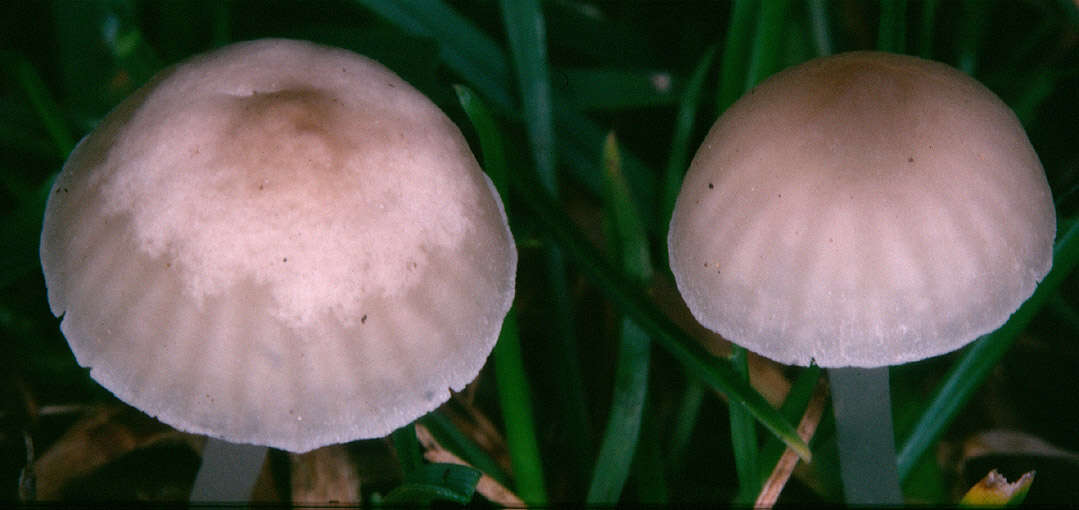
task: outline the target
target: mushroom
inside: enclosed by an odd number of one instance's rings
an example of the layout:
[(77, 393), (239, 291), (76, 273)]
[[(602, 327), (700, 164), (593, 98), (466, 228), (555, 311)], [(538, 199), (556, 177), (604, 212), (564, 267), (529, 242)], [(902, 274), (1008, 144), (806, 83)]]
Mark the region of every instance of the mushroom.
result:
[[(732, 341), (780, 363), (829, 367), (885, 367), (945, 354), (1001, 326), (1032, 292), (1051, 267), (1056, 215), (1044, 171), (1017, 118), (994, 94), (973, 79), (945, 65), (908, 56), (871, 52), (853, 52), (811, 61), (776, 74), (746, 94), (715, 123), (691, 164), (673, 213), (668, 240), (672, 271), (681, 294), (698, 321)], [(839, 399), (851, 377), (862, 386), (854, 391), (883, 395), (881, 411), (888, 411), (887, 370), (830, 370), (836, 413), (857, 412)], [(891, 483), (898, 498), (890, 417), (868, 422), (887, 427), (884, 443), (891, 451)], [(843, 458), (846, 489), (850, 503), (883, 502), (852, 493), (858, 484)], [(887, 484), (888, 475), (862, 470), (866, 477)], [(843, 450), (847, 420), (839, 418), (838, 433)]]
[(426, 97), (379, 63), (348, 51), (294, 40), (270, 39), (233, 44), (166, 69), (113, 110), (74, 150), (55, 182), (46, 208), (40, 251), (50, 306), (79, 364), (120, 399), (178, 429), (225, 440), (303, 452), (328, 444), (383, 436), (437, 407), (476, 376), (494, 345), (513, 298), (517, 254), (500, 199), (457, 127)]

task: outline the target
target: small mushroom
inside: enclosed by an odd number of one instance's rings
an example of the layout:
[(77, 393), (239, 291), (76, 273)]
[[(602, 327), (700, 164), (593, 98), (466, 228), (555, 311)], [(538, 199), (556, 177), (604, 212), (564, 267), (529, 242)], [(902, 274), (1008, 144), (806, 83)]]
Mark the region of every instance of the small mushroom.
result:
[(699, 322), (734, 342), (781, 363), (830, 367), (885, 367), (945, 354), (1001, 326), (1031, 294), (1050, 268), (1056, 224), (1052, 196), (1042, 167), (1014, 113), (982, 84), (945, 65), (907, 56), (870, 52), (855, 52), (814, 60), (774, 75), (739, 100), (715, 123), (691, 164), (675, 207), (669, 233), (670, 264), (682, 296)]
[(380, 64), (348, 51), (294, 40), (268, 39), (235, 44), (191, 59), (162, 72), (115, 109), (73, 152), (56, 181), (46, 210), (40, 250), (51, 308), (80, 365), (90, 368), (90, 375), (122, 400), (180, 430), (301, 453), (328, 444), (382, 436), (437, 407), (476, 376), (493, 347), (513, 297), (517, 255), (501, 201), (456, 126), (421, 93)]

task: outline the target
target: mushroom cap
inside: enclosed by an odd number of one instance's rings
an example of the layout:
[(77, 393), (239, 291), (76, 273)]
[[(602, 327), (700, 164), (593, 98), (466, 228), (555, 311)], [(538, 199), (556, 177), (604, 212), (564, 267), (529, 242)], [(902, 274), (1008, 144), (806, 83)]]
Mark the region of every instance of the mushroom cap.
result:
[(120, 105), (77, 146), (55, 181), (46, 210), (40, 251), (50, 305), (80, 365), (120, 399), (181, 430), (299, 452), (334, 443), (383, 436), (440, 405), (477, 375), (494, 345), (513, 298), (517, 254), (500, 199), (455, 125), (427, 98), (382, 65), (348, 51), (299, 41), (271, 39), (239, 43), (193, 58), (161, 73)]
[(980, 83), (945, 65), (908, 56), (869, 52), (857, 52), (817, 59), (781, 72), (747, 93), (716, 121), (691, 164), (675, 206), (668, 238), (671, 267), (681, 294), (699, 322), (737, 344), (784, 364), (871, 367), (905, 363), (949, 352), (1001, 326), (1050, 270), (1056, 225), (1054, 207), (1044, 171), (1017, 118), (1006, 105)]

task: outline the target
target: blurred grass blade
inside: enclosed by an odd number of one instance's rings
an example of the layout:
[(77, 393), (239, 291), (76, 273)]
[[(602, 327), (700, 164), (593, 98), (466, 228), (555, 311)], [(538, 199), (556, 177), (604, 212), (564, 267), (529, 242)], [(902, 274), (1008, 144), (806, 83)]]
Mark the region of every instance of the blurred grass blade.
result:
[(59, 106), (35, 69), (22, 55), (4, 52), (3, 58), (14, 79), (20, 84), (56, 149), (56, 153), (60, 160), (64, 160), (74, 147), (74, 139), (65, 122)]
[[(729, 406), (729, 419), (731, 430), (731, 436), (734, 458), (739, 485), (739, 490), (734, 500), (735, 504), (750, 504), (760, 491), (760, 483), (758, 453), (759, 448), (754, 420), (745, 408), (737, 406)], [(749, 385), (749, 374), (747, 352), (745, 348), (732, 343), (732, 353), (731, 362), (738, 377), (745, 383)]]
[[(563, 252), (555, 242), (545, 247), (543, 253), (547, 274), (548, 294), (553, 311), (547, 335), (555, 343), (553, 360), (548, 362), (558, 367), (559, 374), (555, 379), (555, 386), (550, 390), (557, 395), (558, 414), (569, 432), (559, 446), (563, 465), (573, 486), (573, 493), (583, 487), (588, 477), (588, 470), (594, 450), (591, 414), (582, 376), (582, 370), (576, 333), (573, 323), (573, 309), (569, 299), (570, 289), (567, 280), (567, 270)], [(536, 183), (535, 192), (545, 193), (541, 184)]]
[(525, 123), (532, 149), (533, 159), (541, 182), (549, 192), (558, 197), (558, 180), (555, 171), (556, 166), (551, 93), (546, 45), (545, 22), (537, 0), (501, 0), (500, 5), (506, 32), (509, 40), (512, 58), (523, 105)]
[(679, 404), (675, 413), (675, 421), (673, 430), (669, 435), (670, 439), (668, 444), (666, 464), (674, 468), (684, 465), (686, 461), (693, 433), (705, 395), (704, 383), (696, 378), (689, 378), (686, 382), (685, 387), (679, 400)]
[(900, 479), (905, 479), (918, 461), (931, 447), (1000, 360), (1042, 307), (1055, 293), (1079, 261), (1079, 222), (1073, 222), (1060, 234), (1054, 249), (1054, 262), (1051, 270), (1032, 295), (1011, 317), (1001, 328), (973, 342), (947, 374), (912, 430), (901, 443), (897, 461)]
[[(515, 310), (511, 309), (505, 319), (501, 333), (493, 353), (496, 382), (503, 419), (506, 429), (506, 439), (514, 474), (517, 495), (530, 504), (545, 504), (547, 500), (540, 451), (536, 437), (532, 405), (532, 397), (522, 357)], [(500, 132), (494, 119), (482, 101), (467, 87), (456, 85), (455, 90), (462, 106), (477, 132), (483, 154), (484, 167), (505, 203), (509, 215), (508, 204), (507, 173), (504, 146)]]
[[(611, 407), (587, 497), (587, 503), (591, 505), (617, 503), (629, 474), (638, 445), (647, 391), (651, 343), (648, 335), (628, 318), (621, 319), (620, 342)], [(621, 172), (621, 165), (617, 141), (612, 131), (608, 136), (603, 148), (603, 157), (606, 181), (608, 217), (612, 219), (612, 252), (626, 275), (635, 282), (643, 283), (651, 277), (652, 271), (646, 235)]]
[(612, 401), (611, 410), (598, 454), (587, 498), (587, 505), (615, 504), (619, 500), (637, 452), (648, 384), (651, 342), (648, 335), (629, 318), (622, 318), (620, 331), (621, 335)]
[[(38, 193), (21, 197), (16, 209), (0, 217), (0, 239), (4, 239), (7, 246), (0, 254), (0, 290), (5, 290), (27, 274), (36, 273), (40, 276), (41, 268), (38, 247), (41, 233), (42, 219), (48, 193), (47, 190), (44, 194)], [(51, 181), (46, 181), (45, 185), (51, 185)]]
[[(572, 172), (572, 176), (597, 197), (602, 197), (604, 193), (603, 171), (597, 164), (596, 152), (603, 146), (606, 132), (601, 129), (587, 116), (571, 108), (556, 96), (555, 124), (559, 145), (559, 154)], [(641, 217), (647, 230), (651, 233), (665, 233), (668, 225), (659, 223), (654, 212), (657, 198), (654, 171), (646, 166), (642, 160), (624, 147), (620, 152), (623, 174), (637, 205), (637, 210), (643, 214), (647, 212), (649, 216)]]
[(785, 28), (788, 16), (789, 0), (766, 0), (762, 3), (747, 70), (745, 78), (743, 91), (748, 90), (780, 69), (780, 64), (785, 38)]
[(452, 69), (466, 79), (472, 86), (498, 109), (505, 112), (512, 112), (516, 109), (510, 92), (512, 80), (507, 65), (508, 61), (503, 49), (471, 22), (443, 1), (437, 0), (355, 0), (410, 34), (435, 39), (440, 45), (440, 57)]
[[(446, 3), (439, 0), (356, 0), (407, 33), (417, 36), (431, 38), (439, 43), (441, 59), (452, 69), (463, 77), (496, 111), (520, 117), (511, 93), (510, 61), (504, 51), (488, 36)], [(569, 107), (567, 102), (555, 96), (553, 102), (554, 130), (558, 148), (557, 156), (565, 161), (573, 172), (573, 176), (596, 196), (602, 196), (601, 172), (596, 165), (595, 151), (601, 146), (605, 133), (592, 120)], [(654, 180), (652, 174), (639, 158), (623, 150), (623, 171), (643, 211), (653, 211), (655, 206)], [(667, 225), (659, 225), (651, 213), (644, 223), (650, 232), (665, 232)], [(555, 282), (553, 291), (566, 290)]]
[[(681, 188), (683, 176), (688, 166), (692, 134), (706, 77), (714, 59), (716, 48), (712, 45), (700, 58), (687, 84), (680, 101), (672, 136), (671, 147), (664, 177), (659, 221), (661, 225), (669, 225), (674, 205)], [(660, 230), (665, 239), (667, 227)], [(668, 266), (664, 260), (664, 267)]]
[[(667, 464), (666, 453), (663, 448), (668, 431), (661, 429), (660, 414), (653, 412), (645, 412), (642, 418), (641, 438), (638, 442), (638, 449), (633, 460), (633, 476), (635, 480), (635, 502), (642, 505), (663, 505), (669, 502), (669, 490), (667, 482), (666, 468)], [(654, 399), (655, 391), (651, 395), (646, 397), (645, 407), (650, 409), (650, 402)]]
[(962, 7), (963, 14), (959, 18), (959, 25), (956, 50), (957, 58), (956, 67), (970, 75), (976, 75), (978, 71), (978, 48), (984, 26), (986, 11), (984, 4), (979, 0), (964, 0)]
[(877, 50), (894, 53), (905, 53), (906, 27), (906, 0), (880, 0), (880, 10), (877, 46)]
[(482, 153), (483, 169), (492, 181), (502, 200), (506, 213), (510, 214), (508, 199), (507, 165), (504, 145), (500, 130), (495, 119), (483, 101), (468, 87), (461, 85), (455, 85), (454, 89), (458, 100), (473, 126), (478, 137)]
[(931, 59), (933, 54), (933, 41), (936, 23), (936, 16), (937, 8), (939, 4), (938, 0), (923, 0), (923, 2), (920, 16), (921, 18), (919, 30), (919, 46), (918, 55), (922, 58), (927, 59)]
[(681, 82), (664, 69), (632, 69), (609, 67), (596, 67), (594, 68), (562, 68), (554, 70), (553, 79), (564, 89), (564, 96), (570, 99), (576, 108), (582, 110), (619, 110), (635, 108), (665, 106), (671, 104), (679, 97)]
[(214, 47), (221, 47), (227, 44), (233, 39), (231, 35), (231, 25), (230, 4), (223, 2), (211, 2), (210, 22), (212, 38), (211, 36), (211, 42)]
[(1042, 67), (1031, 78), (1024, 80), (1022, 93), (1015, 99), (1008, 102), (1022, 124), (1029, 130), (1034, 121), (1039, 108), (1043, 103), (1055, 90), (1057, 81), (1053, 72)]
[(566, 49), (588, 56), (594, 61), (617, 65), (645, 60), (652, 54), (651, 41), (635, 31), (632, 25), (621, 23), (605, 14), (603, 4), (563, 0), (548, 0), (542, 3), (545, 15), (548, 22), (548, 39), (551, 43), (551, 48)]
[[(501, 0), (500, 5), (522, 102), (522, 109), (536, 174), (542, 187), (555, 197), (559, 196), (559, 182), (556, 162), (553, 111), (546, 48), (545, 22), (537, 0)], [(583, 481), (592, 449), (588, 439), (592, 431), (580, 364), (569, 289), (563, 256), (556, 245), (545, 250), (549, 294), (554, 310), (552, 338), (557, 344), (557, 363), (564, 371), (559, 380), (563, 415), (573, 432), (568, 439), (569, 454), (577, 457), (570, 463), (582, 471), (572, 477)]]
[(651, 259), (649, 254), (647, 236), (628, 185), (621, 170), (621, 157), (616, 137), (612, 131), (606, 139), (603, 148), (603, 152), (606, 198), (608, 217), (612, 219), (613, 229), (614, 253), (618, 264), (629, 278), (636, 283), (642, 285), (650, 279), (653, 273)]
[(811, 23), (811, 32), (815, 52), (818, 57), (831, 55), (834, 51), (828, 17), (828, 6), (830, 3), (825, 0), (808, 0), (807, 5), (809, 11)]
[(717, 115), (722, 113), (741, 96), (745, 88), (746, 78), (748, 74), (748, 63), (757, 13), (760, 7), (760, 0), (734, 0), (722, 51), (717, 106)]
[(781, 439), (807, 461), (812, 457), (808, 447), (799, 437), (790, 422), (786, 420), (752, 387), (740, 380), (728, 364), (712, 356), (677, 326), (645, 298), (640, 288), (629, 282), (599, 256), (555, 204), (552, 199), (521, 173), (513, 173), (511, 180), (514, 191), (544, 228), (574, 260), (583, 273), (591, 279), (604, 294), (626, 313), (663, 348), (685, 367), (687, 371), (727, 397), (732, 405), (744, 406), (766, 428)]

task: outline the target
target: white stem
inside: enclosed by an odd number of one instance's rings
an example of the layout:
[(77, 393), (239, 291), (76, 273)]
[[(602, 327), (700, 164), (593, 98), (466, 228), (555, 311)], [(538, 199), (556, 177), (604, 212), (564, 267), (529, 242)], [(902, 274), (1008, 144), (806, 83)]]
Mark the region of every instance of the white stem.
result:
[(897, 470), (888, 375), (888, 367), (870, 368), (832, 368), (828, 370), (837, 434), (842, 479), (846, 503), (850, 505), (903, 505), (903, 500)]
[(266, 446), (233, 443), (209, 437), (203, 450), (202, 463), (195, 480), (191, 495), (191, 502), (248, 502), (258, 476), (262, 469), (268, 450)]

